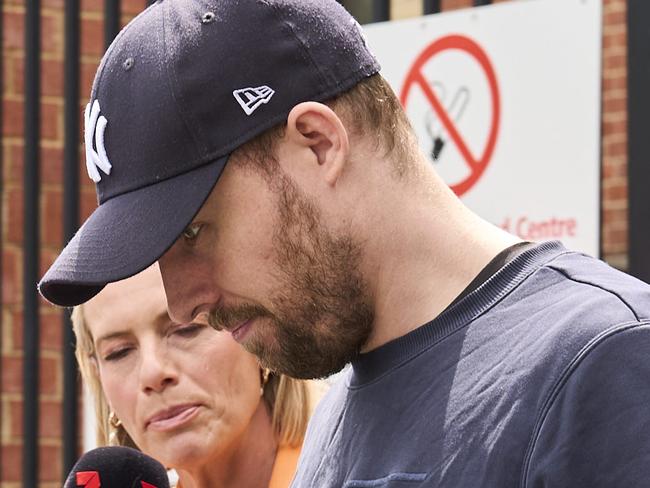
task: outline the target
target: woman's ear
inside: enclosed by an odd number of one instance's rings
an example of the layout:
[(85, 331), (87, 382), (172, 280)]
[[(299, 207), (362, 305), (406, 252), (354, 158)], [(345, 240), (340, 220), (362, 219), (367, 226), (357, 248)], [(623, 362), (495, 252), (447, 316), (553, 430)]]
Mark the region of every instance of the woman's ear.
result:
[(95, 355), (96, 354), (89, 354), (88, 359), (90, 366), (92, 369), (95, 375), (99, 378), (99, 367), (97, 359)]
[(312, 102), (304, 102), (295, 106), (290, 112), (287, 123), (286, 135), (289, 141), (301, 147), (310, 149), (326, 182), (330, 185), (334, 186), (341, 175), (348, 160), (350, 151), (348, 133), (342, 121), (332, 109), (322, 103)]

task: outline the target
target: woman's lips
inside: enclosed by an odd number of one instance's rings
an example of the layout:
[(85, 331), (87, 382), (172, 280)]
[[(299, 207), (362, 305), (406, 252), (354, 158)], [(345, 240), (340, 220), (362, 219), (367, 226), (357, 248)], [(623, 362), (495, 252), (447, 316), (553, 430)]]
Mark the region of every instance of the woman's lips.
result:
[(181, 405), (159, 412), (150, 418), (146, 423), (146, 428), (150, 430), (159, 431), (166, 431), (178, 428), (195, 417), (199, 411), (200, 405), (196, 404), (191, 404), (187, 405)]

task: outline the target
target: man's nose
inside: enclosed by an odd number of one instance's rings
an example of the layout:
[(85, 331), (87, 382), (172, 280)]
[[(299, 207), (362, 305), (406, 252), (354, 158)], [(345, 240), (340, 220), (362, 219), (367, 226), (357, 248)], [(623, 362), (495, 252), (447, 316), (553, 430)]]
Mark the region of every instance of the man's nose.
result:
[(189, 256), (184, 258), (173, 247), (159, 259), (159, 267), (166, 295), (168, 312), (171, 320), (177, 323), (191, 323), (199, 313), (204, 313), (214, 307), (220, 297), (216, 286), (211, 278), (209, 263), (201, 263)]

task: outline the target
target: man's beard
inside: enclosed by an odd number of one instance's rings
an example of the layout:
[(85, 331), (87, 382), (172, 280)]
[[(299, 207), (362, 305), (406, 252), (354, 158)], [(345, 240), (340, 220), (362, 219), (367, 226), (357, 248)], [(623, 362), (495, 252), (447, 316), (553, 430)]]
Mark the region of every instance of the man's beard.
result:
[(210, 315), (210, 324), (216, 328), (230, 328), (245, 321), (256, 318), (255, 329), (243, 346), (258, 357), (262, 366), (295, 378), (322, 378), (338, 372), (357, 355), (371, 333), (374, 316), (360, 271), (361, 246), (348, 235), (334, 236), (322, 223), (318, 210), (286, 175), (275, 173), (272, 185), (279, 199), (278, 205), (279, 215), (273, 240), (276, 266), (274, 279), (278, 284), (277, 293), (270, 297), (270, 308), (251, 304), (215, 309)]

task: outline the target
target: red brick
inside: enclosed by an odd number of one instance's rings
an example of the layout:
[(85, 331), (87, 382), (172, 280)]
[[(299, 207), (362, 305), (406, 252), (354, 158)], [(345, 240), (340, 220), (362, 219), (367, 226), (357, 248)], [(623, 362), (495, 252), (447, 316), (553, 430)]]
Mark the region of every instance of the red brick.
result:
[(146, 2), (143, 0), (122, 0), (121, 5), (122, 12), (123, 16), (129, 17), (129, 20), (146, 8)]
[[(68, 313), (53, 308), (40, 314), (40, 327), (39, 346), (41, 351), (61, 351), (63, 344), (63, 326), (62, 313)], [(22, 350), (23, 344), (23, 313), (22, 312), (15, 312), (12, 316), (12, 341), (16, 351)]]
[(606, 91), (611, 89), (620, 90), (627, 90), (627, 73), (625, 68), (621, 68), (623, 69), (603, 71), (603, 84), (602, 88)]
[(608, 90), (603, 90), (603, 100), (622, 100), (627, 101), (627, 90), (623, 89), (610, 89)]
[(2, 100), (3, 114), (3, 135), (10, 136), (23, 137), (24, 123), (23, 102), (12, 100)]
[(43, 244), (47, 246), (58, 246), (62, 244), (63, 240), (63, 197), (62, 190), (46, 190), (41, 192), (41, 239)]
[(608, 35), (612, 35), (622, 33), (626, 33), (627, 29), (626, 24), (604, 24), (603, 27), (603, 34)]
[[(40, 267), (40, 276), (44, 275), (45, 273), (53, 263), (56, 258), (59, 254), (62, 247), (60, 243), (54, 250), (50, 248), (41, 248), (39, 265)], [(47, 306), (51, 306), (48, 301), (43, 300), (42, 304)]]
[[(59, 148), (41, 147), (40, 155), (41, 159), (40, 172), (40, 181), (47, 184), (61, 184), (63, 180), (63, 149)], [(11, 166), (7, 174), (7, 181), (14, 183), (23, 182), (24, 160), (24, 147), (21, 145), (12, 145), (8, 147), (9, 156), (11, 159)]]
[(103, 8), (104, 4), (102, 0), (80, 0), (80, 6), (81, 12), (103, 12)]
[(603, 156), (608, 157), (614, 155), (626, 154), (627, 150), (627, 145), (625, 141), (619, 142), (607, 143), (603, 144)]
[(60, 105), (47, 102), (41, 102), (41, 139), (59, 140), (63, 138), (62, 115), (62, 108)]
[[(41, 60), (41, 95), (46, 96), (63, 96), (64, 79), (63, 68), (63, 62), (56, 60)], [(20, 94), (24, 94), (24, 64), (19, 62), (14, 61), (13, 65), (14, 77), (14, 93)]]
[[(95, 185), (88, 175), (87, 169), (85, 163), (85, 152), (80, 155), (79, 175), (81, 207), (81, 214), (84, 215), (84, 204), (92, 207), (97, 206), (95, 194)], [(88, 198), (87, 192), (92, 197), (88, 202), (84, 202), (84, 198)]]
[(0, 459), (2, 471), (2, 475), (0, 481), (13, 482), (19, 482), (22, 478), (22, 446), (18, 445), (2, 445), (0, 449), (1, 454)]
[(602, 211), (621, 210), (628, 211), (628, 202), (625, 200), (604, 200), (602, 203)]
[(16, 71), (18, 69), (13, 67), (16, 65), (22, 65), (22, 58), (17, 59), (7, 53), (3, 53), (4, 73), (3, 74), (3, 95), (15, 95), (18, 91), (18, 83), (16, 80)]
[(5, 144), (4, 151), (4, 155), (5, 171), (3, 176), (5, 184), (21, 184), (23, 179), (24, 151), (24, 146), (21, 144)]
[[(2, 357), (2, 391), (5, 393), (22, 393), (23, 385), (22, 386), (23, 376), (23, 358)], [(58, 376), (59, 378), (60, 361), (50, 358), (41, 357), (39, 371), (39, 390), (41, 394), (48, 394), (52, 395), (59, 392)]]
[[(80, 91), (82, 100), (87, 100), (90, 96), (91, 90), (96, 71), (99, 65), (100, 59), (98, 56), (97, 60), (92, 62), (82, 62), (80, 69)], [(85, 109), (85, 102), (84, 107)], [(82, 111), (83, 114), (83, 108)]]
[[(602, 191), (603, 195), (603, 199), (610, 200), (627, 199), (628, 191), (627, 184), (615, 184), (617, 185), (605, 186)], [(603, 183), (608, 183), (607, 181)]]
[[(25, 13), (3, 12), (4, 19), (3, 28), (3, 41), (5, 49), (24, 49), (24, 21)], [(62, 24), (53, 16), (41, 14), (41, 53), (58, 53), (62, 52)]]
[(63, 9), (65, 4), (65, 0), (42, 0), (42, 5), (45, 7), (53, 9)]
[(609, 164), (607, 165), (603, 165), (603, 178), (608, 179), (614, 177), (623, 177), (627, 176), (627, 165), (619, 164)]
[(607, 209), (603, 210), (603, 224), (609, 226), (613, 226), (621, 223), (621, 222), (627, 225), (627, 221), (628, 217), (627, 209), (623, 208), (619, 209)]
[(603, 111), (608, 112), (606, 113), (613, 112), (627, 112), (627, 98), (616, 98), (614, 99), (603, 99)]
[(610, 25), (625, 24), (627, 20), (626, 17), (626, 12), (623, 10), (612, 11), (604, 12), (603, 21), (605, 25)]
[(443, 0), (441, 3), (441, 10), (444, 11), (472, 7), (472, 0)]
[[(59, 438), (62, 434), (62, 408), (60, 402), (45, 401), (41, 400), (39, 403), (39, 438)], [(10, 417), (10, 436), (14, 438), (20, 438), (23, 434), (23, 401), (12, 401), (9, 405), (8, 413)]]
[(40, 463), (39, 482), (57, 482), (60, 484), (62, 473), (62, 458), (61, 447), (57, 446), (39, 446), (39, 459)]
[(627, 229), (603, 229), (603, 247), (606, 252), (619, 252), (622, 250), (627, 248), (628, 237)]
[(614, 121), (604, 121), (602, 125), (604, 134), (623, 133), (627, 133), (627, 120), (616, 120)]
[(605, 52), (609, 49), (613, 47), (620, 47), (627, 48), (627, 38), (624, 32), (607, 33), (607, 31), (603, 36), (603, 48)]
[[(24, 105), (22, 101), (8, 100), (3, 100), (3, 132), (4, 136), (22, 137), (24, 132)], [(62, 137), (62, 132), (59, 121), (61, 110), (60, 105), (49, 102), (41, 102), (40, 123), (41, 139), (58, 139)]]
[(605, 71), (610, 70), (608, 69), (625, 68), (627, 65), (627, 57), (622, 54), (616, 54), (614, 55), (605, 55), (603, 61), (603, 66)]
[(64, 152), (62, 148), (41, 147), (41, 182), (48, 184), (63, 184), (63, 162)]
[(104, 51), (104, 40), (103, 21), (94, 19), (83, 18), (81, 22), (81, 53), (84, 55), (102, 55)]
[(85, 221), (90, 215), (97, 207), (96, 194), (94, 190), (88, 190), (82, 191), (81, 196), (81, 221)]
[[(61, 448), (57, 446), (39, 446), (39, 464), (40, 470), (38, 478), (40, 482), (39, 486), (45, 488), (44, 482), (48, 482), (57, 483), (52, 486), (60, 486), (60, 480), (62, 475), (61, 454)], [(0, 467), (2, 475), (1, 482), (16, 482), (17, 483), (22, 481), (22, 447), (19, 445), (2, 445), (0, 459), (1, 464)]]
[(4, 200), (3, 211), (6, 221), (6, 233), (3, 235), (7, 242), (22, 245), (23, 239), (24, 205), (24, 198), (22, 189), (9, 189), (4, 192), (6, 196)]
[(22, 255), (22, 251), (8, 249), (5, 247), (2, 251), (2, 301), (3, 305), (9, 305), (21, 303), (22, 295), (22, 264), (21, 266)]

